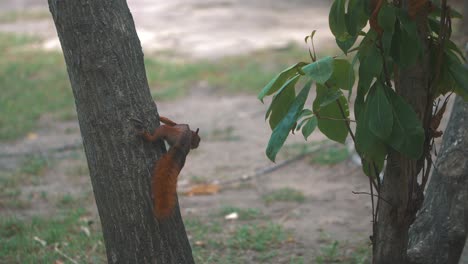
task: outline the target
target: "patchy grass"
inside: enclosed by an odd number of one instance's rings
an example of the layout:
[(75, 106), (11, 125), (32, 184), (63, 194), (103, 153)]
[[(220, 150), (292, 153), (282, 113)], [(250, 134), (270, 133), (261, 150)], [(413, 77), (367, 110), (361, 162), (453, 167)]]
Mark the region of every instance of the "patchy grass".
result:
[(369, 246), (364, 244), (360, 244), (356, 246), (351, 246), (345, 242), (340, 242), (335, 240), (330, 242), (322, 247), (320, 253), (316, 258), (316, 264), (337, 263), (364, 264), (369, 264), (371, 261), (371, 250)]
[(241, 93), (256, 94), (280, 71), (290, 65), (300, 60), (309, 61), (306, 50), (295, 45), (291, 45), (286, 48), (281, 50), (273, 50), (269, 49), (255, 52), (251, 54), (228, 57), (216, 60), (179, 61), (181, 60), (162, 61), (150, 57), (145, 59), (146, 70), (153, 97), (157, 100), (163, 100), (174, 99), (187, 94), (191, 88), (200, 83), (206, 84), (215, 91), (232, 94)]
[[(6, 263), (37, 263), (38, 259), (42, 263), (68, 263), (66, 258), (62, 255), (64, 254), (80, 263), (106, 263), (105, 250), (102, 240), (102, 234), (98, 225), (87, 221), (83, 217), (87, 216), (81, 208), (76, 210), (63, 212), (61, 215), (50, 218), (35, 217), (30, 220), (26, 220), (11, 218), (5, 219), (0, 217), (0, 245), (0, 259)], [(82, 230), (89, 230), (89, 236)], [(59, 253), (56, 248), (63, 253)]]
[(200, 219), (191, 218), (185, 220), (185, 223), (192, 247), (194, 259), (196, 263), (218, 263), (222, 264), (239, 263), (275, 263), (279, 258), (285, 259), (284, 254), (293, 254), (288, 249), (287, 232), (279, 225), (271, 223), (261, 223), (241, 224), (235, 221), (223, 221), (213, 218), (208, 223)]
[(234, 127), (232, 126), (228, 126), (222, 129), (214, 129), (205, 137), (212, 141), (238, 141), (241, 139), (240, 136), (236, 135), (236, 132)]
[(325, 148), (319, 152), (311, 158), (310, 162), (313, 163), (324, 165), (331, 165), (340, 163), (348, 159), (350, 155), (349, 151), (345, 145), (335, 145), (327, 148)]
[(2, 59), (0, 62), (0, 87), (2, 87), (2, 94), (0, 97), (0, 140), (9, 140), (24, 136), (25, 134), (34, 130), (40, 115), (46, 112), (63, 111), (73, 111), (73, 99), (63, 58), (61, 54), (57, 52), (52, 53), (39, 51), (28, 48), (26, 46), (37, 43), (37, 39), (11, 34), (2, 33), (0, 36), (0, 56)]
[[(60, 52), (44, 52), (31, 47), (31, 45), (39, 43), (39, 39), (11, 34), (0, 33), (0, 85), (2, 92), (0, 99), (0, 140), (10, 140), (24, 136), (35, 129), (38, 120), (43, 113), (51, 113), (58, 121), (75, 119), (76, 115), (73, 103), (73, 98), (63, 57)], [(186, 61), (163, 59), (152, 57), (146, 57), (145, 61), (147, 76), (153, 97), (158, 101), (175, 99), (185, 95), (200, 83), (206, 84), (215, 92), (234, 94), (243, 93), (256, 94), (281, 70), (299, 60), (307, 60), (307, 51), (294, 45), (281, 50), (264, 50), (245, 55), (224, 58), (217, 60), (194, 60)], [(230, 129), (213, 136), (225, 137), (229, 140), (237, 140)]]
[(303, 193), (295, 189), (285, 187), (287, 188), (283, 188), (271, 191), (271, 192), (266, 194), (262, 196), (263, 201), (267, 204), (269, 204), (275, 202), (294, 202), (301, 203), (305, 201), (305, 197)]
[(252, 250), (260, 252), (266, 251), (277, 246), (286, 239), (285, 232), (281, 226), (273, 223), (269, 223), (265, 225), (243, 225), (238, 228), (230, 239), (228, 239), (228, 243), (229, 247), (246, 250)]
[(51, 15), (49, 11), (44, 9), (45, 10), (32, 9), (29, 9), (25, 10), (20, 10), (5, 12), (1, 12), (0, 15), (0, 23), (12, 23), (18, 21), (28, 21), (37, 20), (50, 19)]
[(25, 158), (20, 169), (20, 173), (33, 176), (36, 175), (43, 175), (49, 166), (49, 164), (48, 160), (44, 156), (38, 155), (33, 155)]

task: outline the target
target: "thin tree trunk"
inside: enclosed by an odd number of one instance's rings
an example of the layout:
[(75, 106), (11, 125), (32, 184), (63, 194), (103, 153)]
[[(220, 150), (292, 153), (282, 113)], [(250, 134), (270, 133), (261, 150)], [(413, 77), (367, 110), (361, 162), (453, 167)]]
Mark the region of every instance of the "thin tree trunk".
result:
[[(387, 163), (383, 181), (379, 195), (387, 202), (380, 202), (379, 206), (375, 242), (373, 252), (373, 262), (380, 264), (403, 264), (407, 262), (406, 254), (408, 242), (408, 231), (411, 224), (414, 220), (416, 213), (421, 203), (421, 192), (417, 183), (417, 177), (422, 167), (423, 156), (420, 160), (413, 160), (391, 149), (387, 158)], [(432, 106), (431, 98), (429, 98), (429, 81), (428, 48), (426, 22), (426, 16), (423, 13), (416, 18), (418, 26), (419, 38), (423, 47), (422, 55), (418, 62), (413, 66), (399, 70), (395, 84), (395, 91), (401, 96), (410, 104), (415, 111), (424, 128), (427, 128), (428, 120), (427, 109)], [(401, 1), (403, 8), (407, 9), (409, 0)]]
[(451, 264), (457, 264), (465, 244), (468, 228), (468, 119), (468, 104), (460, 98), (456, 98), (451, 117), (444, 135), (443, 144), (436, 162), (434, 171), (428, 186), (423, 207), (410, 231), (410, 236), (408, 256), (412, 264), (436, 264), (440, 263)]
[(132, 118), (140, 119), (152, 130), (157, 123), (157, 110), (149, 92), (143, 60), (143, 55), (132, 17), (125, 0), (101, 0), (97, 1), (77, 0), (49, 0), (49, 7), (53, 17), (61, 43), (75, 100), (82, 137), (97, 205), (99, 211), (109, 263), (194, 263), (191, 250), (178, 207), (174, 217), (164, 222), (158, 223), (153, 216), (150, 193), (150, 172), (155, 160), (160, 156), (163, 146), (155, 147), (144, 143), (141, 138), (137, 137)]

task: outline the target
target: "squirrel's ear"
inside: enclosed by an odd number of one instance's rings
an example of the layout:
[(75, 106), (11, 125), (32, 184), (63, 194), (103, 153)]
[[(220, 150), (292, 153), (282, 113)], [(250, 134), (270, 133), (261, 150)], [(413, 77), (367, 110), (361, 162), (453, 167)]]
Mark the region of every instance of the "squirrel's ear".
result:
[(196, 134), (198, 135), (199, 129), (198, 127), (195, 133)]

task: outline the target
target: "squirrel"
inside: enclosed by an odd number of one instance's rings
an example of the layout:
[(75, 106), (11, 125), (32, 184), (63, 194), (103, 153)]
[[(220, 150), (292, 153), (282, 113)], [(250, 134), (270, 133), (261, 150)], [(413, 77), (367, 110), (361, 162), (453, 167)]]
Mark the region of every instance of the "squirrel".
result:
[(199, 129), (195, 131), (190, 130), (189, 125), (185, 124), (178, 124), (167, 118), (160, 116), (160, 121), (165, 125), (161, 125), (151, 134), (145, 131), (139, 133), (146, 141), (153, 142), (159, 140), (165, 140), (170, 146), (169, 150), (155, 163), (152, 174), (152, 190), (154, 206), (153, 208), (156, 219), (165, 219), (171, 215), (176, 202), (176, 192), (178, 176), (184, 165), (187, 156), (191, 149), (195, 149), (198, 147), (200, 140), (198, 133)]

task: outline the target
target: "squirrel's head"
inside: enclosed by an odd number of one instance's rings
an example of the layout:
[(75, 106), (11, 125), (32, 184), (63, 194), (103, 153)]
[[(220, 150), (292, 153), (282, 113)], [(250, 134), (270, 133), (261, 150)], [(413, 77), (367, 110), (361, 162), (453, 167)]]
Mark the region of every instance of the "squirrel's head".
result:
[(196, 128), (198, 129), (194, 132), (195, 131), (190, 131), (192, 132), (191, 143), (191, 149), (194, 149), (198, 147), (199, 146), (200, 138), (198, 134), (199, 130), (199, 128)]

